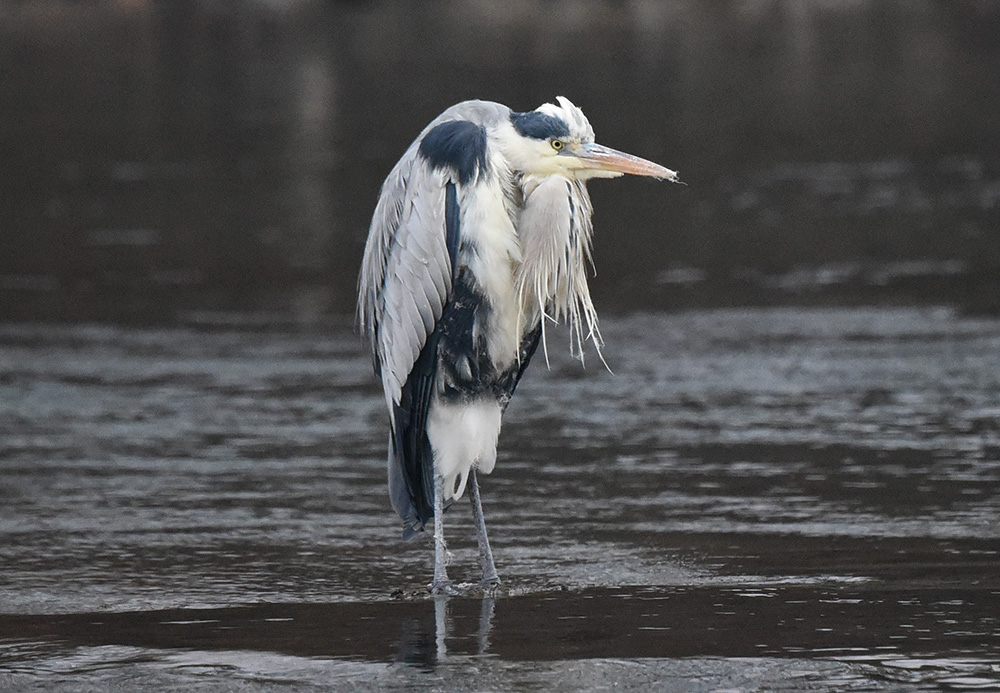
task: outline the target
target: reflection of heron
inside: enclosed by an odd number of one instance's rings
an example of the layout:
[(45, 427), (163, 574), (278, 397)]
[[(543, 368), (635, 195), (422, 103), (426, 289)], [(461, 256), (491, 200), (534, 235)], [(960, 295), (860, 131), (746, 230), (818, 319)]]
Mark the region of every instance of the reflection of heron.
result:
[[(436, 661), (441, 663), (448, 655), (448, 647), (447, 643), (451, 628), (448, 612), (450, 597), (445, 595), (439, 595), (434, 598), (435, 620), (435, 645)], [(484, 596), (480, 605), (480, 611), (476, 636), (476, 654), (483, 655), (488, 653), (490, 644), (489, 640), (493, 625), (493, 620), (495, 609), (495, 600), (489, 596)]]
[(434, 593), (452, 589), (446, 574), (442, 511), (469, 487), (477, 531), (485, 589), (499, 584), (486, 533), (475, 470), (492, 472), (503, 411), (540, 340), (544, 343), (545, 322), (566, 319), (571, 329), (571, 350), (582, 359), (583, 342), (589, 338), (599, 350), (601, 341), (586, 279), (591, 233), (591, 205), (585, 185), (588, 179), (633, 174), (677, 181), (676, 173), (657, 164), (595, 144), (593, 129), (580, 109), (561, 96), (557, 105), (546, 104), (531, 112), (514, 112), (499, 104), (472, 100), (449, 108), (423, 130), (386, 179), (373, 218), (360, 277), (359, 313), (368, 334), (390, 413), (389, 486), (392, 505), (404, 521), (404, 537), (413, 537), (433, 516), (435, 545)]

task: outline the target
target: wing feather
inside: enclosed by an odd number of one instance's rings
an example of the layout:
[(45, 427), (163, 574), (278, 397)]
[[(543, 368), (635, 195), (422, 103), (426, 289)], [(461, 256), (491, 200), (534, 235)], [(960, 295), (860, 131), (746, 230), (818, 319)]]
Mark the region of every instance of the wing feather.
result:
[[(451, 285), (451, 266), (446, 244), (444, 213), (444, 180), (441, 174), (429, 170), (423, 162), (414, 163), (415, 173), (406, 189), (408, 200), (396, 231), (397, 242), (387, 260), (382, 290), (384, 295), (383, 312), (387, 311), (392, 319), (383, 319), (378, 323), (377, 352), (381, 367), (383, 383), (388, 403), (399, 403), (401, 391), (420, 352), (442, 313), (447, 293), (436, 289)], [(435, 287), (435, 294), (429, 294), (425, 288), (428, 283)]]
[[(387, 179), (373, 219), (360, 276), (359, 311), (362, 326), (368, 331), (376, 367), (381, 374), (388, 404), (398, 404), (401, 390), (414, 363), (443, 309), (451, 282), (451, 268), (446, 245), (444, 219), (444, 182), (442, 174), (430, 170), (411, 148)], [(402, 197), (402, 204), (394, 204), (394, 197)]]
[[(434, 170), (418, 155), (419, 144), (427, 133), (441, 123), (454, 120), (467, 120), (482, 124), (497, 122), (510, 116), (510, 109), (500, 104), (483, 101), (467, 101), (449, 108), (428, 125), (410, 146), (385, 180), (372, 220), (359, 279), (359, 320), (368, 334), (376, 370), (382, 374), (388, 404), (397, 403), (407, 376), (430, 333), (426, 318), (439, 319), (450, 292), (452, 275), (445, 231), (445, 189), (450, 176)], [(391, 312), (395, 303), (405, 292), (422, 296), (418, 303), (420, 320), (415, 323), (407, 316)]]
[(426, 419), (434, 388), (437, 358), (436, 326), (441, 317), (450, 292), (452, 268), (448, 250), (445, 217), (445, 190), (448, 183), (443, 174), (431, 170), (420, 158), (410, 162), (406, 183), (400, 187), (405, 197), (395, 228), (387, 232), (374, 228), (368, 242), (382, 232), (392, 236), (392, 242), (380, 244), (386, 254), (361, 270), (363, 279), (378, 277), (378, 262), (384, 263), (379, 286), (361, 288), (370, 288), (370, 302), (361, 306), (362, 318), (369, 329), (390, 415), (389, 487), (393, 507), (404, 520), (404, 538), (413, 536), (432, 514), (433, 464), (426, 432)]

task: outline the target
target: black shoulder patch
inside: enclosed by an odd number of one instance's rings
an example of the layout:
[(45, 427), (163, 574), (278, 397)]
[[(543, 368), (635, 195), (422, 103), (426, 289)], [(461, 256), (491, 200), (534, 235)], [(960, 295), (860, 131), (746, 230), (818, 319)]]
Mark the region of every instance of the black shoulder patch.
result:
[(455, 184), (450, 182), (446, 186), (445, 211), (446, 233), (446, 242), (451, 264), (451, 273), (453, 284), (457, 273), (457, 266), (459, 250), (460, 228), (460, 212)]
[(512, 112), (511, 121), (517, 131), (523, 136), (543, 140), (554, 137), (567, 137), (570, 133), (568, 125), (560, 118), (535, 111), (527, 112)]
[(457, 174), (459, 184), (468, 184), (486, 169), (487, 136), (484, 128), (469, 121), (457, 120), (443, 123), (430, 130), (421, 141), (418, 151), (434, 168), (450, 168)]

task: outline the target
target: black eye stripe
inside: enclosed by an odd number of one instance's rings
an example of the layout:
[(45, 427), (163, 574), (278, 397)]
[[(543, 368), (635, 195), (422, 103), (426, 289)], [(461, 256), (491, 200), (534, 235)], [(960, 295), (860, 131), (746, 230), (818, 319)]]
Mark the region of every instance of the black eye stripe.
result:
[(546, 140), (552, 138), (563, 138), (570, 135), (569, 126), (560, 118), (535, 111), (521, 113), (515, 112), (511, 114), (511, 121), (518, 133), (523, 136), (535, 139)]

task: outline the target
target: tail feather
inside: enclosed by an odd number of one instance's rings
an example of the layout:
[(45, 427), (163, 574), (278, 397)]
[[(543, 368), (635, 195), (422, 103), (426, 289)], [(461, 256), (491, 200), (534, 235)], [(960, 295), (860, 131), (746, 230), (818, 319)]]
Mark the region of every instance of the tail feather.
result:
[(404, 536), (411, 536), (422, 530), (427, 521), (433, 517), (434, 471), (433, 455), (427, 435), (427, 418), (436, 381), (438, 343), (441, 336), (436, 329), (423, 348), (401, 392), (400, 402), (395, 405), (388, 463), (390, 496), (394, 508), (404, 521)]

